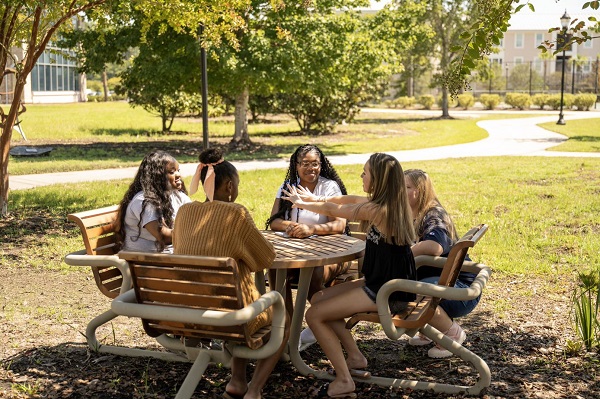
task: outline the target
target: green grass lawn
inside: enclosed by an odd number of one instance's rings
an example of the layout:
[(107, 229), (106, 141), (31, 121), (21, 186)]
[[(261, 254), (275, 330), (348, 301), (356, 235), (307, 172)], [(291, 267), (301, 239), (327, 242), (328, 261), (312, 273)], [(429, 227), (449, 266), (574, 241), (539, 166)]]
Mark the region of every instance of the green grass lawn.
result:
[[(491, 265), (496, 272), (520, 275), (571, 273), (600, 263), (600, 212), (600, 159), (521, 157), (488, 157), (405, 163), (404, 168), (422, 168), (431, 175), (440, 199), (453, 216), (460, 234), (475, 224), (486, 223), (490, 225), (490, 231), (472, 253), (474, 259)], [(9, 201), (9, 210), (13, 216), (6, 221), (0, 221), (0, 263), (4, 267), (21, 263), (37, 267), (67, 268), (62, 259), (66, 253), (82, 247), (79, 230), (65, 219), (69, 213), (118, 203), (130, 181), (110, 181), (59, 185), (12, 192)], [(238, 201), (250, 210), (258, 227), (262, 228), (271, 208), (276, 191), (284, 176), (285, 170), (241, 172), (240, 194)], [(359, 194), (361, 189), (360, 173), (363, 165), (350, 165), (337, 167), (350, 193)]]
[[(25, 142), (15, 131), (10, 145), (52, 146), (54, 149), (49, 157), (29, 158), (10, 157), (9, 172), (14, 175), (134, 166), (138, 165), (145, 153), (158, 147), (174, 154), (180, 162), (195, 162), (202, 146), (202, 124), (198, 118), (178, 118), (174, 125), (172, 134), (157, 133), (161, 120), (139, 108), (133, 108), (123, 102), (52, 105), (29, 105), (26, 113), (22, 115), (22, 126), (29, 141)], [(424, 116), (387, 113), (365, 113), (359, 115), (354, 123), (338, 127), (332, 135), (308, 135), (300, 133), (296, 124), (290, 117), (274, 116), (263, 122), (249, 125), (249, 133), (254, 145), (250, 150), (227, 153), (228, 160), (237, 160), (286, 158), (300, 145), (310, 142), (318, 145), (329, 155), (383, 151), (404, 150), (476, 141), (486, 137), (487, 133), (475, 124), (480, 119), (462, 118), (446, 120)], [(213, 118), (209, 123), (210, 146), (221, 146), (226, 150), (233, 133), (233, 117)]]
[(595, 119), (582, 119), (566, 120), (566, 125), (558, 125), (554, 122), (545, 123), (538, 125), (543, 128), (570, 137), (567, 141), (548, 150), (553, 151), (582, 152), (600, 152), (600, 118)]

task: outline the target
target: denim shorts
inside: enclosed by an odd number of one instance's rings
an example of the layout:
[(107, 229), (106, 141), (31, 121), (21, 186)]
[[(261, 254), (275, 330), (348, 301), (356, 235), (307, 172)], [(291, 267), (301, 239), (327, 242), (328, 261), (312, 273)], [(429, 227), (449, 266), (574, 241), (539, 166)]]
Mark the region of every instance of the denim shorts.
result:
[[(474, 299), (466, 301), (450, 300), (442, 299), (439, 305), (448, 315), (451, 318), (461, 317), (466, 315), (470, 313), (477, 305), (482, 295)], [(427, 283), (437, 284), (440, 276), (431, 276), (433, 277), (427, 277), (419, 281)], [(470, 286), (459, 280), (458, 279), (453, 287), (460, 288), (467, 288)]]
[[(389, 304), (390, 312), (392, 315), (400, 313), (404, 311), (407, 307), (407, 302), (397, 301), (390, 301)], [(363, 290), (370, 299), (375, 303), (376, 303), (376, 298), (377, 294), (366, 286), (363, 285)]]

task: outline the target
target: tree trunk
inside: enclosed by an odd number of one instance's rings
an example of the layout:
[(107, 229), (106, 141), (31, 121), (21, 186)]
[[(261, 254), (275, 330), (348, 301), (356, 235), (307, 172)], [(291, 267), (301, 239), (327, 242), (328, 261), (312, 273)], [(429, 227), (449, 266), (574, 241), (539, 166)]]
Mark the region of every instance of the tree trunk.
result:
[(235, 130), (234, 135), (230, 143), (230, 147), (237, 147), (235, 148), (245, 147), (252, 144), (249, 137), (248, 130), (248, 119), (247, 114), (248, 106), (249, 92), (247, 88), (244, 88), (244, 90), (236, 96), (235, 103)]
[(448, 90), (447, 88), (444, 84), (442, 87), (442, 118), (449, 118), (449, 107), (448, 94)]
[(107, 102), (108, 100), (108, 90), (107, 75), (106, 70), (103, 70), (102, 75), (102, 80), (104, 97), (104, 101)]
[(12, 131), (19, 111), (22, 94), (24, 89), (25, 80), (20, 73), (16, 78), (12, 102), (8, 113), (3, 121), (3, 128), (0, 140), (0, 151), (1, 155), (0, 174), (0, 218), (5, 217), (8, 213), (9, 176), (8, 171), (9, 156), (10, 144), (12, 136)]

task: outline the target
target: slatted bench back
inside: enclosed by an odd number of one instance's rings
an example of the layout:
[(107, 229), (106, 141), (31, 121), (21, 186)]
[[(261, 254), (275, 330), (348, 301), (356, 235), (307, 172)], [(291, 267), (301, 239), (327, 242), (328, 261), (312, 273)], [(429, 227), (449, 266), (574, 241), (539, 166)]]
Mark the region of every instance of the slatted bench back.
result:
[[(468, 231), (452, 248), (444, 265), (438, 284), (447, 287), (453, 287), (457, 279), (464, 261), (469, 249), (473, 247), (485, 233), (489, 227), (485, 224), (481, 224)], [(408, 307), (402, 312), (393, 316), (392, 319), (394, 325), (399, 328), (414, 329), (424, 326), (432, 317), (441, 299), (429, 296), (418, 295), (415, 301), (408, 303)], [(350, 329), (356, 325), (359, 321), (365, 321), (379, 323), (379, 317), (377, 312), (364, 312), (353, 315), (346, 323), (346, 328)]]
[[(225, 257), (210, 257), (129, 252), (120, 252), (119, 256), (127, 261), (129, 265), (136, 297), (138, 303), (144, 304), (224, 311), (235, 311), (245, 307), (237, 264), (234, 259)], [(149, 335), (154, 337), (166, 333), (193, 338), (212, 338), (245, 343), (249, 348), (256, 349), (266, 343), (271, 326), (261, 328), (257, 331), (248, 323), (226, 327), (192, 324), (153, 319), (143, 319), (144, 328)]]
[[(87, 255), (111, 255), (116, 253), (116, 245), (117, 237), (114, 230), (118, 212), (118, 205), (107, 207), (77, 213), (69, 214), (67, 218), (77, 224), (80, 229)], [(93, 267), (92, 269), (95, 280), (98, 287), (102, 293), (110, 298), (114, 298), (119, 295), (122, 279), (121, 272), (115, 267)]]

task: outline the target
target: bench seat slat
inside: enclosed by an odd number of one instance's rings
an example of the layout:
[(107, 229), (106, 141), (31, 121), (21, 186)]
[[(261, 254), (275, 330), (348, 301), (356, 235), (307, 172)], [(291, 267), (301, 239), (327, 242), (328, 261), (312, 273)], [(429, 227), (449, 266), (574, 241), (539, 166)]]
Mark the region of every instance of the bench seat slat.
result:
[(237, 292), (235, 286), (227, 284), (208, 284), (204, 282), (168, 280), (162, 279), (138, 277), (138, 284), (141, 289), (147, 289), (157, 291), (170, 291), (174, 293), (204, 295), (237, 297)]

